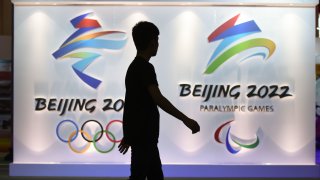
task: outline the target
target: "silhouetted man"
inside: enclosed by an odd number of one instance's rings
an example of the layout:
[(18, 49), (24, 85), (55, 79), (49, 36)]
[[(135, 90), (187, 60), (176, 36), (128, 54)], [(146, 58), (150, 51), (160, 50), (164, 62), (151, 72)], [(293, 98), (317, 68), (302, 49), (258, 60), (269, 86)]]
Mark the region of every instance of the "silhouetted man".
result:
[(159, 112), (157, 106), (158, 106), (168, 113), (172, 115), (183, 122), (187, 127), (191, 129), (193, 134), (201, 130), (197, 122), (189, 118), (173, 106), (161, 93), (159, 89), (155, 71), (153, 65), (149, 61), (151, 57), (156, 56), (159, 44), (158, 42), (159, 30), (153, 23), (143, 21), (138, 23), (133, 27), (132, 32), (133, 39), (137, 50), (137, 55), (128, 68), (125, 81), (126, 87), (126, 91), (123, 121), (123, 130), (124, 136), (122, 141), (119, 146), (119, 151), (124, 154), (128, 151), (128, 150), (131, 145), (131, 180), (143, 180), (147, 177), (148, 180), (162, 180), (163, 178), (162, 166), (157, 145), (159, 134)]

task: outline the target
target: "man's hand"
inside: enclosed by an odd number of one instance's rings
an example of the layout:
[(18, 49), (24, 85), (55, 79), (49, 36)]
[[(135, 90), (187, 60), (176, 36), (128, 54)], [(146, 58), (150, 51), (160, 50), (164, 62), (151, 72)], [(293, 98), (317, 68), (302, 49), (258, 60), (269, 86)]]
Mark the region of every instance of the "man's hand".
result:
[(190, 130), (191, 128), (192, 134), (194, 134), (200, 131), (200, 127), (199, 124), (194, 120), (189, 118), (183, 121), (183, 122)]
[(127, 153), (127, 152), (130, 147), (130, 145), (126, 144), (127, 143), (123, 140), (122, 140), (118, 147), (120, 153), (124, 154), (123, 155)]

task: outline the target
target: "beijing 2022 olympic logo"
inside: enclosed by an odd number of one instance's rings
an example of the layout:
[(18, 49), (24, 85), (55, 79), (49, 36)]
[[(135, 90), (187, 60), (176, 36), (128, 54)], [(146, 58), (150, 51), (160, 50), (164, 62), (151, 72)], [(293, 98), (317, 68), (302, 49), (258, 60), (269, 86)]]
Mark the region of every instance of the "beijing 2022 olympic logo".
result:
[[(60, 141), (68, 144), (68, 146), (73, 152), (81, 154), (85, 153), (89, 149), (92, 143), (97, 152), (103, 153), (108, 153), (112, 151), (117, 143), (121, 142), (122, 138), (116, 137), (115, 133), (111, 132), (111, 129), (115, 130), (122, 130), (122, 126), (118, 129), (114, 124), (122, 124), (122, 120), (112, 120), (108, 123), (104, 129), (100, 122), (96, 120), (91, 119), (86, 121), (81, 125), (81, 130), (75, 121), (69, 119), (65, 119), (58, 124), (56, 128), (56, 135)], [(102, 140), (103, 137), (107, 142), (98, 143), (98, 141)], [(82, 138), (79, 138), (78, 138), (78, 134), (81, 134)], [(76, 141), (77, 139), (81, 139), (81, 140)], [(115, 126), (115, 128), (111, 127)]]
[[(260, 47), (264, 48), (268, 50), (268, 52), (259, 51), (255, 51), (248, 56), (244, 57), (239, 57), (242, 59), (241, 62), (255, 56), (261, 56), (265, 61), (272, 56), (276, 48), (275, 44), (272, 40), (265, 38), (255, 38), (243, 41), (239, 43), (234, 43), (237, 41), (252, 34), (262, 32), (254, 20), (249, 21), (239, 24), (235, 25), (240, 13), (227, 21), (216, 29), (209, 35), (208, 39), (209, 43), (217, 41), (222, 40), (213, 53), (208, 63), (204, 74), (212, 74), (219, 68), (227, 61), (234, 56), (242, 52), (256, 47)], [(230, 132), (233, 120), (221, 124), (216, 130), (214, 134), (214, 138), (217, 143), (224, 144), (229, 152), (233, 154), (239, 153), (241, 149), (253, 149), (259, 146), (260, 140), (258, 134), (262, 135), (262, 130), (256, 133), (256, 138), (249, 140), (242, 139), (237, 137)], [(225, 134), (225, 139), (222, 139), (222, 134)], [(232, 44), (236, 44), (231, 47)]]
[[(85, 48), (103, 49), (114, 50), (119, 50), (125, 46), (126, 42), (126, 37), (122, 39), (98, 39), (98, 37), (112, 35), (124, 35), (127, 33), (120, 31), (104, 31), (96, 32), (96, 29), (101, 28), (100, 24), (97, 20), (86, 18), (93, 13), (86, 13), (75, 18), (71, 20), (71, 24), (78, 30), (75, 32), (65, 40), (58, 50), (53, 53), (54, 58), (58, 60), (67, 59), (79, 59), (81, 60), (72, 65), (72, 68), (75, 73), (81, 80), (92, 88), (97, 89), (101, 83), (101, 80), (98, 79), (89, 75), (84, 72), (88, 66), (101, 56), (100, 54), (93, 52), (88, 52)], [(83, 49), (82, 51), (79, 49)]]

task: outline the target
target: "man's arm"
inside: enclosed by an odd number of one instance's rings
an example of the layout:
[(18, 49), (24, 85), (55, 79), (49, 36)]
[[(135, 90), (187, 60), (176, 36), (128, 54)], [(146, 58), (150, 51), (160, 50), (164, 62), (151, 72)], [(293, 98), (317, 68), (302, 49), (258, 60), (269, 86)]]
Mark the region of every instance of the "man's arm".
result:
[(130, 129), (130, 127), (128, 123), (129, 123), (126, 119), (127, 117), (125, 113), (124, 112), (123, 119), (123, 138), (120, 143), (118, 147), (119, 148), (119, 152), (123, 154), (126, 154), (129, 149), (130, 145), (130, 142), (132, 141), (129, 140), (130, 136), (131, 135), (128, 135), (132, 133), (129, 133)]
[(160, 90), (157, 85), (149, 85), (148, 87), (148, 91), (152, 98), (155, 103), (162, 109), (166, 112), (180, 120), (189, 128), (191, 129), (193, 134), (198, 132), (200, 131), (200, 127), (196, 121), (187, 117), (186, 115), (179, 111), (176, 107), (172, 105), (172, 103), (168, 100), (161, 94)]

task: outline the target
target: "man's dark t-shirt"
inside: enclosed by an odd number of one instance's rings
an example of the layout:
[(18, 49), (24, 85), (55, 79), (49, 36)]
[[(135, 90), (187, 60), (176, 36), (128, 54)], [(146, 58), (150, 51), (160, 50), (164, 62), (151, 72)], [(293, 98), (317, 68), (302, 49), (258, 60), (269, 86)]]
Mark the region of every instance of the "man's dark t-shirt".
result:
[(154, 102), (148, 91), (148, 85), (158, 85), (157, 79), (153, 65), (146, 60), (139, 57), (136, 57), (132, 62), (128, 68), (125, 81), (126, 89), (125, 104), (124, 108), (123, 123), (124, 138), (127, 144), (132, 145), (138, 145), (153, 144), (158, 142), (159, 132), (159, 112), (157, 106)]

